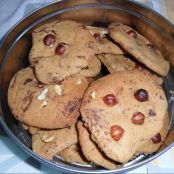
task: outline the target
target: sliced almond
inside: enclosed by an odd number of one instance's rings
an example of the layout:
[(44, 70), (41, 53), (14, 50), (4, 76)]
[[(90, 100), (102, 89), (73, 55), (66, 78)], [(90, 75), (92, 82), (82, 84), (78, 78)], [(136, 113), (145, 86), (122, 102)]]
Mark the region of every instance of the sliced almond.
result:
[(49, 136), (46, 134), (42, 136), (41, 139), (43, 142), (47, 143), (51, 142), (55, 140), (55, 136)]
[(91, 98), (94, 99), (95, 99), (96, 95), (95, 91), (94, 90), (91, 94)]
[(43, 89), (41, 93), (39, 93), (41, 94), (37, 96), (37, 99), (40, 100), (44, 100), (46, 97), (48, 92), (48, 88), (44, 88), (46, 89)]
[(61, 96), (62, 94), (62, 86), (60, 85), (56, 85), (55, 84), (54, 89), (57, 95)]

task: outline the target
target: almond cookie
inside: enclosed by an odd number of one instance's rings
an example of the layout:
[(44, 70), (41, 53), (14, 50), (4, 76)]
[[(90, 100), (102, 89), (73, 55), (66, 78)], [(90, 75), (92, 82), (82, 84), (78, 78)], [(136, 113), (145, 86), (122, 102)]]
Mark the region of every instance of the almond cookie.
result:
[(114, 160), (119, 162), (124, 163), (130, 160), (147, 141), (159, 133), (159, 132), (163, 126), (163, 121), (167, 111), (167, 102), (165, 94), (161, 87), (154, 82), (149, 74), (144, 71), (134, 70), (130, 71), (122, 71), (108, 75), (93, 82), (87, 90), (84, 96), (81, 107), (81, 112), (82, 118), (85, 124), (92, 134), (93, 139), (105, 154), (105, 155)]
[(79, 134), (79, 139), (81, 148), (83, 153), (87, 159), (87, 160), (92, 162), (98, 165), (108, 169), (116, 169), (117, 167), (116, 162), (115, 162), (108, 158), (100, 151), (98, 147), (92, 140), (90, 136), (90, 134), (86, 127), (85, 127), (81, 121), (79, 121), (77, 125), (78, 130)]
[(108, 35), (108, 29), (106, 28), (99, 27), (87, 26), (87, 29), (88, 27), (90, 33), (93, 35), (96, 40), (96, 42), (94, 42), (94, 46), (95, 50), (94, 48), (96, 54), (106, 53), (115, 54), (125, 54), (125, 51), (117, 44), (110, 40), (112, 39), (108, 38), (107, 33)]
[(85, 91), (88, 86), (88, 82), (83, 76), (79, 75), (73, 76), (63, 81), (63, 83), (59, 85), (44, 85), (37, 81), (34, 75), (32, 68), (28, 67), (16, 73), (11, 81), (8, 91), (8, 103), (15, 118), (25, 124), (33, 127), (49, 129), (62, 128), (67, 127), (75, 123), (80, 114), (79, 111), (80, 104)]
[(151, 76), (154, 81), (155, 82), (160, 85), (163, 83), (163, 79), (155, 74), (147, 70), (144, 66), (139, 63), (138, 64), (131, 60), (128, 55), (121, 55), (105, 54), (101, 54), (97, 56), (101, 61), (107, 68), (110, 73), (114, 73), (119, 71), (123, 71), (137, 69), (141, 71), (145, 71), (151, 75)]
[(78, 73), (84, 76), (85, 77), (93, 77), (97, 76), (100, 72), (101, 68), (101, 63), (99, 59), (95, 56), (94, 56), (91, 61), (89, 65), (85, 68), (81, 69), (82, 70)]
[(63, 158), (63, 160), (70, 163), (74, 163), (87, 164), (88, 162), (81, 151), (80, 147), (78, 147), (80, 146), (76, 144), (74, 145), (73, 145), (65, 149), (60, 152), (59, 153), (58, 155)]
[(35, 64), (41, 58), (47, 57), (52, 57), (56, 56), (60, 61), (60, 66), (63, 67), (87, 67), (91, 59), (94, 55), (95, 51), (90, 45), (96, 42), (94, 38), (88, 30), (83, 24), (73, 21), (67, 20), (63, 20), (65, 21), (55, 21), (51, 23), (46, 24), (34, 30), (32, 34), (33, 42), (32, 48), (30, 52), (29, 59), (31, 64)]
[(128, 52), (132, 55), (139, 61), (144, 64), (150, 69), (160, 75), (163, 76), (167, 75), (167, 74), (169, 70), (169, 62), (165, 60), (163, 56), (159, 50), (149, 41), (137, 32), (130, 27), (122, 24), (120, 23), (113, 23), (109, 25), (109, 33), (112, 39), (113, 39), (118, 43)]
[(52, 130), (41, 130), (36, 133), (37, 134), (32, 135), (32, 148), (34, 152), (35, 152), (44, 158), (50, 160), (56, 155), (60, 152), (68, 147), (73, 146), (71, 145), (77, 144), (78, 140), (77, 133), (75, 126), (75, 125), (72, 126), (67, 128)]

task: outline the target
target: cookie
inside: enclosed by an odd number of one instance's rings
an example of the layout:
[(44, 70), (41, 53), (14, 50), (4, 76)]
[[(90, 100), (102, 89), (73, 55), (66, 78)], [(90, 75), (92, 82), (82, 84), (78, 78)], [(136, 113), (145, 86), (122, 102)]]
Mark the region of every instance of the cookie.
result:
[(80, 146), (76, 144), (74, 145), (73, 145), (65, 149), (60, 152), (59, 153), (58, 155), (63, 158), (63, 160), (70, 163), (74, 163), (87, 164), (88, 162), (81, 151), (80, 147), (78, 147)]
[(44, 85), (37, 81), (34, 75), (32, 68), (28, 67), (16, 73), (11, 81), (8, 91), (8, 103), (13, 114), (16, 119), (27, 125), (34, 127), (40, 128), (51, 129), (62, 128), (67, 127), (75, 123), (80, 114), (79, 111), (80, 104), (85, 91), (88, 86), (88, 82), (83, 76), (79, 75), (73, 76), (65, 80), (59, 85)]
[(94, 56), (91, 61), (89, 65), (88, 66), (88, 67), (82, 69), (79, 73), (80, 74), (84, 76), (85, 77), (93, 77), (97, 76), (100, 72), (101, 68), (101, 63), (99, 59), (95, 56)]
[(94, 53), (99, 54), (105, 53), (112, 54), (125, 54), (125, 52), (118, 44), (113, 42), (107, 35), (108, 33), (108, 29), (99, 27), (87, 26), (87, 27), (92, 35), (93, 35), (96, 40), (96, 42), (94, 42), (94, 49), (96, 52)]
[(147, 74), (148, 72), (150, 76), (151, 76), (155, 83), (159, 84), (160, 86), (163, 82), (163, 79), (157, 75), (153, 73), (152, 73), (146, 68), (142, 65), (140, 63), (136, 63), (130, 59), (128, 55), (121, 55), (105, 54), (101, 54), (97, 56), (101, 61), (107, 68), (110, 73), (114, 73), (119, 71), (123, 71), (137, 69), (141, 71), (146, 71)]
[(90, 136), (90, 134), (86, 127), (83, 124), (83, 122), (79, 121), (77, 125), (78, 133), (79, 131), (79, 139), (81, 148), (83, 153), (87, 160), (92, 162), (98, 165), (108, 169), (116, 169), (117, 167), (116, 162), (113, 161), (108, 158), (101, 152), (97, 146), (92, 140)]
[(167, 75), (167, 74), (169, 70), (169, 62), (165, 60), (163, 56), (159, 50), (149, 41), (144, 37), (130, 27), (122, 24), (120, 23), (111, 23), (108, 28), (110, 37), (115, 40), (115, 42), (119, 43), (126, 51), (132, 55), (139, 61), (144, 64), (150, 69), (160, 75), (163, 76)]
[(75, 126), (75, 125), (72, 126), (67, 128), (52, 130), (43, 130), (37, 131), (37, 133), (33, 135), (32, 136), (32, 147), (33, 151), (41, 156), (46, 159), (49, 160), (53, 159), (53, 157), (63, 150), (75, 144), (77, 144), (78, 140), (77, 136), (77, 132)]
[[(130, 160), (137, 151), (150, 139), (155, 139), (154, 136), (156, 136), (162, 128), (163, 124), (164, 117), (167, 111), (167, 102), (165, 94), (161, 87), (155, 83), (152, 79), (149, 74), (143, 71), (135, 70), (130, 71), (122, 71), (108, 75), (104, 77), (99, 79), (92, 83), (85, 93), (82, 103), (81, 108), (81, 112), (82, 118), (92, 135), (93, 139), (105, 154), (107, 156), (112, 159), (121, 163), (124, 163)], [(161, 142), (155, 141), (156, 144)]]
[(114, 73), (120, 71), (132, 70), (136, 68), (135, 67), (136, 64), (125, 55), (121, 55), (107, 54), (101, 54), (99, 55), (98, 56), (98, 57), (101, 61), (107, 68), (110, 73)]
[(81, 69), (81, 67), (71, 68), (73, 67), (61, 67), (60, 64), (60, 59), (56, 59), (58, 58), (55, 56), (54, 57), (46, 58), (40, 58), (36, 64), (35, 65), (35, 72), (37, 79), (41, 82), (45, 84), (58, 84), (62, 82), (65, 78), (78, 73)]
[(51, 23), (46, 24), (34, 30), (32, 34), (33, 42), (33, 44), (30, 52), (29, 59), (30, 62), (33, 66), (40, 58), (44, 58), (55, 57), (61, 61), (59, 62), (61, 67), (87, 67), (91, 59), (94, 55), (95, 54), (95, 50), (89, 46), (95, 42), (96, 42), (94, 38), (86, 28), (83, 24), (73, 21), (68, 20), (64, 20), (62, 21), (58, 20)]
[(169, 117), (168, 113), (167, 113), (164, 118), (163, 122), (163, 126), (161, 130), (159, 132), (161, 140), (160, 142), (156, 144), (154, 143), (153, 142), (151, 139), (146, 142), (145, 145), (142, 146), (139, 150), (139, 152), (146, 154), (147, 154), (157, 151), (163, 144), (169, 129)]
[(99, 34), (103, 36), (108, 34), (108, 28), (99, 27), (91, 26), (86, 26), (86, 27), (92, 35)]

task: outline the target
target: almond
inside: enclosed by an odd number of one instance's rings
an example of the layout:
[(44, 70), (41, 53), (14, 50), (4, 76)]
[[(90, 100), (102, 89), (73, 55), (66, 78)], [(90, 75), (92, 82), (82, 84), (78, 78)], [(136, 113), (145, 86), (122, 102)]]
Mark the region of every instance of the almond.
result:
[(38, 97), (37, 95), (37, 99), (40, 100), (44, 100), (46, 97), (48, 92), (48, 88), (45, 88), (45, 90), (44, 88)]
[(41, 139), (43, 142), (47, 143), (51, 142), (55, 140), (55, 136), (49, 136), (46, 134), (42, 136)]
[(60, 85), (56, 85), (55, 84), (54, 89), (57, 95), (61, 96), (62, 94), (62, 86)]

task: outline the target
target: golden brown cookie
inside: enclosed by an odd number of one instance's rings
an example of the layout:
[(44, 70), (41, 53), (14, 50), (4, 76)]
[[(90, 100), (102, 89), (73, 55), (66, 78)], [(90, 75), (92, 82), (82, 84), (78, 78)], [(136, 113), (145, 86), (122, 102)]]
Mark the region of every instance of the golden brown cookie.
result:
[(81, 151), (81, 150), (79, 146), (80, 145), (74, 144), (76, 145), (73, 145), (65, 149), (60, 152), (59, 153), (58, 155), (62, 157), (64, 161), (71, 163), (74, 163), (87, 164), (88, 162)]
[(83, 24), (73, 21), (68, 20), (64, 20), (62, 21), (58, 20), (47, 24), (45, 24), (34, 30), (32, 34), (33, 39), (33, 43), (32, 48), (30, 52), (29, 59), (31, 64), (35, 64), (36, 63), (38, 59), (45, 57), (52, 57), (56, 55), (58, 60), (59, 58), (60, 60), (60, 65), (64, 67), (71, 66), (75, 67), (77, 66), (86, 67), (93, 56), (94, 56), (95, 52), (90, 46), (91, 43), (95, 42), (95, 40), (88, 30)]
[(97, 76), (100, 72), (101, 68), (101, 63), (99, 59), (95, 56), (94, 56), (91, 61), (89, 65), (88, 66), (88, 67), (82, 69), (79, 73), (80, 74), (84, 76), (85, 77), (93, 77)]
[[(142, 154), (143, 153), (147, 154), (152, 153), (158, 150), (163, 144), (169, 130), (169, 117), (168, 113), (167, 113), (164, 118), (163, 122), (163, 126), (161, 130), (160, 129), (159, 134), (156, 135), (155, 139), (153, 140), (151, 139), (146, 142), (142, 147), (141, 146), (139, 150)], [(156, 140), (158, 140), (158, 138), (162, 140), (158, 143), (154, 143), (154, 140)]]
[(96, 42), (94, 38), (88, 30), (80, 23), (73, 21), (67, 20), (62, 21), (56, 21), (42, 26), (33, 31), (33, 43), (32, 48), (30, 52), (29, 59), (30, 63), (34, 66), (36, 66), (36, 70), (35, 68), (37, 78), (44, 84), (50, 84), (59, 83), (67, 77), (74, 74), (78, 73), (82, 68), (86, 68), (89, 64), (92, 58), (95, 54), (95, 49), (91, 46)]
[(126, 51), (132, 55), (139, 61), (144, 64), (150, 69), (160, 75), (163, 76), (167, 75), (167, 74), (169, 70), (169, 62), (166, 60), (164, 58), (160, 51), (149, 41), (137, 32), (130, 27), (122, 24), (120, 23), (113, 23), (109, 25), (109, 33), (112, 39), (113, 39), (123, 47)]
[(79, 75), (74, 76), (70, 77), (65, 80), (59, 86), (58, 84), (54, 85), (44, 85), (37, 81), (34, 75), (32, 68), (28, 67), (16, 73), (11, 81), (8, 91), (8, 103), (12, 112), (16, 119), (27, 125), (34, 127), (41, 128), (51, 129), (68, 127), (76, 122), (80, 114), (79, 111), (80, 104), (85, 91), (88, 86), (88, 82), (83, 76)]
[(137, 69), (141, 71), (146, 71), (147, 74), (148, 72), (150, 76), (151, 76), (155, 83), (159, 84), (160, 86), (163, 82), (163, 79), (157, 75), (152, 72), (151, 72), (145, 67), (141, 64), (133, 61), (129, 58), (129, 55), (122, 55), (106, 54), (101, 54), (97, 56), (101, 61), (107, 68), (110, 73), (115, 73), (119, 71), (123, 71)]
[(93, 141), (90, 136), (90, 134), (86, 127), (83, 124), (83, 122), (79, 121), (77, 125), (78, 130), (79, 134), (79, 139), (81, 148), (84, 155), (87, 159), (87, 160), (92, 162), (98, 165), (108, 169), (116, 169), (117, 167), (116, 162), (112, 161), (111, 159), (107, 158)]
[(107, 68), (110, 73), (114, 73), (120, 71), (132, 70), (135, 69), (135, 64), (136, 66), (135, 62), (134, 62), (127, 57), (129, 56), (123, 55), (107, 54), (101, 54), (97, 56), (101, 61)]
[(32, 135), (32, 148), (34, 152), (35, 152), (44, 158), (50, 160), (56, 155), (63, 150), (75, 144), (77, 144), (78, 141), (76, 128), (74, 124), (73, 126), (67, 128), (52, 130), (38, 130), (36, 134)]
[(93, 139), (105, 154), (105, 155), (114, 160), (119, 162), (124, 163), (128, 161), (136, 154), (140, 147), (146, 143), (147, 141), (155, 136), (159, 133), (163, 126), (164, 117), (167, 111), (167, 102), (165, 94), (161, 87), (155, 83), (152, 79), (149, 74), (144, 71), (133, 70), (131, 71), (122, 71), (108, 75), (93, 82), (87, 90), (84, 96), (81, 107), (81, 112), (82, 118), (92, 135)]
[(125, 54), (125, 52), (118, 44), (113, 42), (108, 36), (107, 33), (108, 35), (108, 29), (106, 28), (99, 27), (87, 26), (87, 29), (88, 27), (90, 33), (93, 35), (96, 40), (96, 42), (94, 44), (94, 49), (96, 54), (108, 53), (109, 54)]

